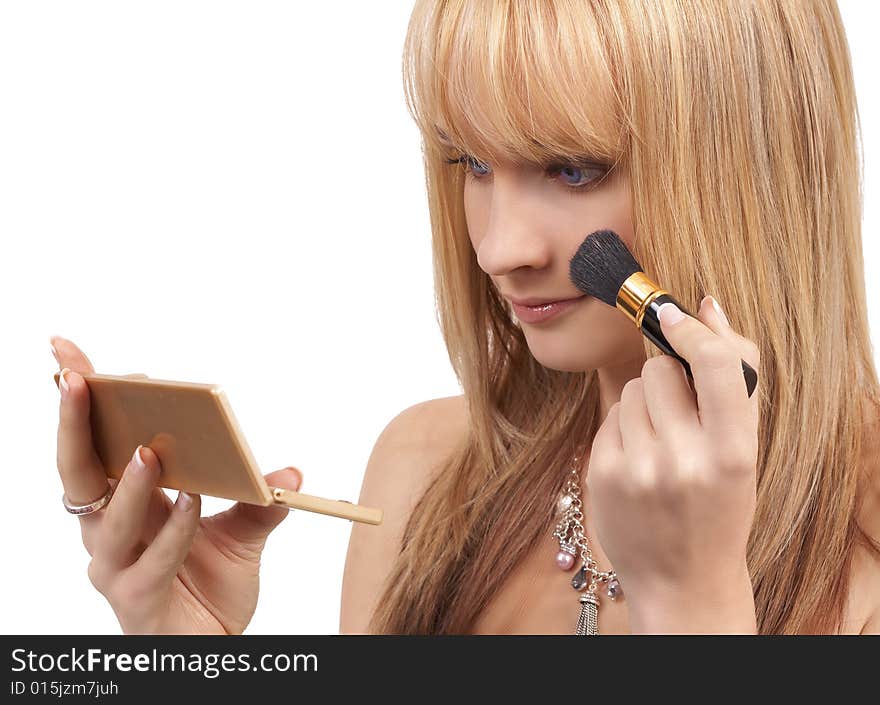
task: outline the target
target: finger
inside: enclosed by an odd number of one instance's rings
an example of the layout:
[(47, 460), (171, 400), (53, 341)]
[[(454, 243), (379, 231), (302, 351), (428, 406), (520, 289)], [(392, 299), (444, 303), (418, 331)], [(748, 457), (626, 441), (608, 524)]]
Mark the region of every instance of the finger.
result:
[[(222, 530), (241, 543), (257, 548), (261, 546), (271, 531), (287, 517), (291, 510), (281, 506), (269, 506), (265, 507), (237, 501), (235, 505), (211, 518)], [(298, 491), (301, 487), (303, 476), (301, 471), (291, 466), (265, 475), (268, 485)]]
[(141, 582), (154, 581), (160, 582), (168, 581), (176, 575), (189, 552), (199, 524), (201, 505), (200, 495), (180, 491), (166, 521), (153, 540), (131, 568), (145, 576)]
[(641, 378), (647, 408), (657, 437), (668, 438), (679, 437), (693, 432), (699, 428), (700, 424), (697, 408), (697, 401), (680, 361), (669, 355), (658, 355), (648, 359), (643, 365)]
[[(731, 327), (723, 310), (715, 299), (710, 295), (706, 295), (701, 302), (698, 314), (699, 319), (716, 333), (728, 340), (739, 350), (741, 358), (758, 372), (760, 364), (760, 355), (757, 345), (751, 340), (740, 334)], [(758, 378), (760, 383), (760, 374)]]
[(94, 373), (94, 368), (89, 358), (71, 341), (58, 335), (54, 335), (49, 337), (50, 347), (60, 367), (67, 367), (81, 374), (90, 374)]
[(715, 299), (710, 295), (705, 295), (701, 301), (698, 309), (697, 316), (704, 324), (717, 334), (727, 338), (733, 340), (736, 335), (729, 323), (722, 309)]
[(682, 311), (673, 303), (665, 303), (660, 306), (659, 314), (662, 332), (676, 352), (689, 362), (697, 398), (700, 423), (706, 429), (719, 434), (737, 426), (750, 414), (749, 400), (743, 374), (741, 357), (738, 350), (730, 341), (715, 333), (703, 323)]
[(701, 301), (697, 315), (698, 319), (718, 335), (730, 341), (739, 351), (742, 358), (757, 370), (758, 360), (754, 351), (755, 347), (750, 340), (741, 335), (731, 327), (723, 310), (715, 299), (710, 295), (706, 295)]
[(620, 430), (620, 403), (619, 401), (611, 405), (608, 411), (605, 418), (594, 436), (591, 454), (591, 459), (596, 453), (597, 449), (604, 449), (616, 454), (623, 451), (623, 441)]
[(125, 469), (111, 500), (107, 507), (102, 526), (102, 542), (99, 549), (103, 560), (109, 565), (116, 567), (126, 567), (136, 560), (154, 488), (160, 472), (160, 464), (157, 456), (148, 447), (138, 446)]
[(621, 391), (619, 414), (619, 426), (623, 449), (633, 452), (637, 452), (655, 439), (655, 433), (647, 407), (643, 389), (643, 381), (640, 377), (628, 380)]
[[(156, 535), (162, 527), (171, 509), (171, 502), (161, 489), (155, 488), (150, 499), (150, 507), (147, 511), (147, 522), (145, 528), (145, 533), (148, 538)], [(107, 511), (103, 510), (89, 514), (80, 515), (80, 525), (83, 543), (90, 556), (95, 555), (95, 550), (98, 546), (101, 536), (101, 523)], [(119, 481), (114, 477), (108, 477), (107, 481), (115, 492)]]
[(753, 419), (756, 424), (759, 411), (759, 397), (757, 387), (760, 383), (760, 355), (758, 347), (753, 341), (741, 335), (732, 328), (723, 310), (716, 300), (710, 295), (706, 295), (701, 302), (698, 314), (699, 319), (719, 335), (730, 341), (733, 346), (739, 351), (740, 357), (756, 371), (758, 380), (755, 389), (750, 397), (750, 407)]
[(107, 491), (108, 483), (103, 466), (93, 447), (91, 427), (89, 421), (90, 397), (86, 381), (78, 374), (65, 367), (59, 375), (59, 389), (61, 396), (57, 437), (57, 453), (56, 460), (64, 491), (69, 501), (74, 504), (86, 504), (99, 498)]
[(618, 401), (610, 407), (603, 422), (596, 431), (590, 451), (586, 480), (589, 489), (588, 496), (593, 494), (597, 482), (601, 484), (608, 477), (607, 473), (615, 468), (623, 452), (623, 444), (620, 434), (620, 402)]

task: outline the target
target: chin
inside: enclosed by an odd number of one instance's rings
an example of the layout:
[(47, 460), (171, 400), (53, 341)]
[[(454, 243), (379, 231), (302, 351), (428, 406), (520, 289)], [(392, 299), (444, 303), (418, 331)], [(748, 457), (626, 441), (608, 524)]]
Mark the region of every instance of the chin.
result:
[[(644, 357), (643, 339), (641, 333), (632, 326), (615, 321), (612, 326), (600, 320), (599, 323), (587, 326), (579, 324), (575, 330), (560, 328), (554, 331), (544, 330), (528, 330), (527, 325), (523, 324), (523, 331), (532, 356), (543, 366), (550, 369), (567, 372), (582, 372), (605, 367), (615, 367)], [(584, 330), (604, 330), (601, 336), (585, 334)]]
[(559, 371), (570, 372), (583, 372), (601, 367), (608, 362), (605, 355), (597, 355), (595, 350), (581, 348), (574, 340), (549, 341), (545, 340), (537, 341), (529, 340), (527, 335), (527, 340), (531, 354), (543, 367)]

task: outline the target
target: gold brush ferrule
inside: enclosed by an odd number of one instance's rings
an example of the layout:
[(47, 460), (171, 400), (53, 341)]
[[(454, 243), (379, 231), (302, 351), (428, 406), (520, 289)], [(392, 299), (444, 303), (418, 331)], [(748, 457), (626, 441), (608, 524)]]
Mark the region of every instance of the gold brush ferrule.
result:
[(645, 311), (652, 301), (657, 297), (668, 292), (662, 288), (642, 271), (638, 271), (629, 276), (622, 285), (617, 296), (617, 308), (624, 312), (640, 329)]

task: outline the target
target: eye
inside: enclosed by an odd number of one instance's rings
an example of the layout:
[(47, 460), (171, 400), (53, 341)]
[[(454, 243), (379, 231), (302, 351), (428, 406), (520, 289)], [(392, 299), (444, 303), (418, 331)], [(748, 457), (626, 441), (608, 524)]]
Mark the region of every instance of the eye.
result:
[[(567, 189), (577, 192), (585, 190), (601, 181), (607, 174), (610, 169), (607, 165), (596, 163), (585, 163), (581, 164), (552, 164), (546, 168), (548, 178), (555, 181), (562, 175), (562, 182)], [(449, 164), (463, 164), (466, 176), (472, 178), (480, 179), (492, 172), (488, 165), (467, 154), (461, 154), (459, 157), (445, 160)]]
[(563, 182), (569, 187), (577, 190), (586, 188), (603, 177), (607, 171), (607, 167), (600, 165), (553, 165), (548, 170), (550, 178), (556, 179), (559, 175), (563, 177)]
[[(445, 160), (450, 164), (464, 164), (465, 174), (478, 178), (485, 176), (488, 172), (489, 166), (469, 155), (463, 154), (456, 158)], [(475, 165), (478, 171), (475, 173), (472, 167)], [(484, 171), (479, 171), (481, 169)]]

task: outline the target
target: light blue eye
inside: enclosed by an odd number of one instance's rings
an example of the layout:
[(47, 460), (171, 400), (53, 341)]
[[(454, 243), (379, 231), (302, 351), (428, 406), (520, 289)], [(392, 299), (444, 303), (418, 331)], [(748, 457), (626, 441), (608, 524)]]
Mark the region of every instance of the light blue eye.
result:
[[(576, 187), (582, 186), (586, 183), (590, 183), (595, 177), (584, 173), (591, 171), (580, 167), (570, 166), (566, 166), (559, 169), (559, 173), (565, 177), (574, 176), (574, 183), (566, 182), (569, 186)], [(583, 178), (586, 177), (587, 181), (581, 183), (581, 178)], [(602, 172), (600, 169), (593, 169), (592, 171)]]
[[(567, 179), (563, 183), (569, 189), (573, 191), (584, 191), (600, 181), (609, 170), (609, 167), (599, 164), (557, 164), (550, 164), (547, 170), (547, 176), (552, 180), (556, 181), (561, 173)], [(467, 177), (480, 179), (492, 171), (490, 166), (467, 154), (461, 154), (457, 158), (445, 159), (448, 164), (464, 164)], [(567, 181), (568, 178), (574, 178), (574, 183)]]
[[(477, 169), (476, 174), (480, 176), (483, 176), (489, 173), (490, 169), (488, 165), (481, 162), (472, 157), (466, 157), (466, 164), (469, 166), (476, 165)], [(480, 168), (484, 169), (486, 171), (479, 171)]]

